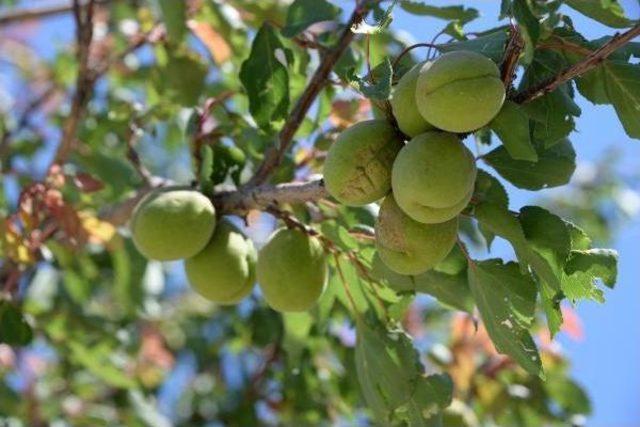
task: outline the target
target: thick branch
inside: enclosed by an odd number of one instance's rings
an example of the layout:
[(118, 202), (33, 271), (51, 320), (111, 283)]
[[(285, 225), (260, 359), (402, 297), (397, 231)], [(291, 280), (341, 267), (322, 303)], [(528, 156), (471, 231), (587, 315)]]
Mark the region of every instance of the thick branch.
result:
[(263, 161), (258, 168), (255, 174), (247, 184), (250, 188), (265, 183), (275, 169), (279, 166), (292, 142), (293, 138), (303, 121), (309, 109), (319, 93), (328, 82), (329, 74), (354, 37), (352, 27), (363, 20), (369, 10), (370, 0), (365, 0), (356, 7), (340, 36), (335, 47), (330, 50), (323, 56), (319, 65), (303, 93), (294, 107), (287, 121), (280, 132), (277, 145), (268, 150)]
[(511, 29), (510, 38), (505, 50), (505, 52), (501, 68), (501, 78), (509, 92), (512, 82), (515, 77), (515, 72), (520, 55), (525, 46), (519, 27), (512, 24)]
[[(66, 2), (62, 4), (42, 6), (30, 8), (22, 8), (14, 10), (10, 10), (0, 15), (0, 26), (3, 25), (20, 22), (28, 20), (45, 18), (70, 12), (73, 7), (71, 2)], [(107, 3), (111, 0), (96, 0), (96, 3), (102, 4)], [(81, 4), (82, 7), (86, 7), (89, 2), (84, 0)]]
[(606, 43), (590, 54), (583, 60), (567, 68), (555, 76), (542, 82), (538, 85), (524, 91), (515, 96), (514, 100), (519, 103), (526, 103), (534, 100), (551, 92), (563, 84), (595, 68), (611, 54), (629, 42), (640, 34), (640, 23), (623, 33), (617, 33)]
[(315, 180), (299, 183), (287, 183), (275, 185), (264, 185), (232, 191), (218, 193), (214, 198), (214, 204), (221, 213), (234, 214), (244, 214), (250, 210), (255, 209), (263, 209), (271, 205), (293, 204), (319, 200), (328, 196), (322, 179)]

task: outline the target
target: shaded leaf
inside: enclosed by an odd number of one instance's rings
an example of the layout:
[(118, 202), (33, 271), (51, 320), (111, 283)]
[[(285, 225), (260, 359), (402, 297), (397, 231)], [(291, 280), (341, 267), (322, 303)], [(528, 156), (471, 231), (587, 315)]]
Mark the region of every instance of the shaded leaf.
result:
[(499, 113), (490, 124), (491, 129), (496, 133), (502, 142), (510, 156), (514, 159), (535, 162), (539, 159), (532, 144), (530, 136), (529, 117), (518, 105), (511, 101), (506, 101)]
[(570, 141), (565, 140), (549, 148), (543, 148), (539, 144), (535, 147), (538, 154), (538, 162), (532, 162), (513, 159), (503, 145), (486, 154), (483, 158), (490, 165), (504, 178), (518, 188), (536, 190), (564, 185), (568, 183), (576, 167), (575, 152)]
[(169, 38), (174, 42), (179, 43), (183, 40), (186, 33), (186, 2), (182, 1), (166, 0), (158, 0)]
[(15, 346), (24, 346), (30, 343), (33, 338), (33, 333), (30, 325), (27, 323), (18, 307), (8, 301), (0, 301), (0, 343)]
[(504, 54), (504, 50), (508, 37), (505, 29), (500, 29), (493, 32), (468, 40), (456, 42), (441, 44), (437, 46), (438, 50), (443, 53), (452, 51), (463, 50), (474, 51), (488, 57), (498, 64), (501, 61)]
[(394, 424), (401, 420), (410, 421), (409, 425), (439, 426), (442, 411), (450, 404), (452, 396), (452, 382), (446, 374), (425, 376), (417, 353), (409, 336), (400, 330), (389, 330), (382, 324), (376, 321), (362, 319), (357, 322), (357, 341), (355, 353), (356, 369), (363, 395), (369, 407), (383, 425)]
[(540, 358), (536, 345), (527, 329), (531, 327), (534, 318), (536, 295), (536, 286), (530, 276), (521, 274), (519, 267), (516, 263), (502, 264), (501, 260), (494, 259), (476, 263), (468, 269), (469, 283), (484, 324), (490, 336), (498, 351), (508, 355), (528, 372), (533, 375), (544, 376)]

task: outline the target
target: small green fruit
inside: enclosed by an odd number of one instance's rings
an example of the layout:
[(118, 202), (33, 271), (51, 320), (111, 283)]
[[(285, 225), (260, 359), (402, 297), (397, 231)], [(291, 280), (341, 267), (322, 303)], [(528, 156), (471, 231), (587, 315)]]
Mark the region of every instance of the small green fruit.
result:
[(371, 203), (385, 196), (391, 188), (391, 167), (398, 152), (402, 147), (402, 143), (398, 138), (394, 129), (390, 124), (382, 120), (370, 120), (358, 123), (343, 131), (329, 150), (324, 166), (324, 178), (326, 187), (329, 193), (341, 203), (351, 206), (359, 206)]
[(388, 195), (382, 203), (376, 225), (376, 247), (381, 260), (392, 270), (403, 275), (415, 275), (425, 272), (444, 260), (455, 244), (457, 237), (457, 218), (439, 224), (426, 224), (415, 221), (405, 214), (397, 204), (392, 195)]
[(434, 128), (434, 127), (423, 118), (418, 109), (416, 102), (416, 90), (417, 80), (421, 69), (424, 63), (421, 63), (414, 66), (402, 76), (394, 88), (390, 102), (394, 116), (400, 130), (411, 138)]
[(209, 199), (197, 191), (185, 189), (160, 189), (149, 194), (140, 201), (135, 210), (131, 224), (132, 236), (137, 248), (146, 258), (165, 261), (188, 258), (197, 254), (206, 246), (214, 230), (216, 224), (215, 211), (214, 207)]
[(251, 241), (247, 238), (232, 224), (227, 221), (220, 221), (210, 241), (204, 249), (193, 257), (185, 260), (185, 271), (189, 282), (195, 291), (211, 301), (221, 304), (236, 304), (250, 294), (255, 282), (256, 251)]
[(394, 164), (392, 174), (392, 189), (398, 205), (414, 220), (425, 223), (437, 223), (450, 220), (466, 207), (473, 193), (475, 179), (477, 171), (473, 155), (454, 134), (442, 132), (427, 132), (412, 139), (399, 153)]
[(325, 255), (321, 244), (317, 238), (309, 236), (298, 230), (282, 228), (276, 231), (270, 238), (268, 242), (259, 252), (257, 267), (257, 277), (265, 299), (269, 306), (278, 311), (285, 312), (307, 311), (316, 303), (324, 289), (327, 277), (327, 268)]
[(417, 80), (415, 96), (418, 109), (423, 118), (436, 127), (447, 131), (460, 133), (473, 131), (486, 125), (497, 115), (501, 108), (505, 99), (505, 88), (500, 76), (500, 71), (494, 62), (480, 54), (469, 51), (454, 51), (443, 55), (433, 62), (425, 64), (421, 69)]

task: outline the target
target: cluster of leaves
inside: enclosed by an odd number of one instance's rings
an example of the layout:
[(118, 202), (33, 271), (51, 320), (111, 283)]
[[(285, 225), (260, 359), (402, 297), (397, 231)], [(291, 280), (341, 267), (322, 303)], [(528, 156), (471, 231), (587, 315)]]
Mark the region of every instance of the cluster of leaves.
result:
[[(33, 187), (47, 152), (56, 142), (46, 130), (61, 128), (66, 111), (48, 106), (48, 116), (22, 122), (6, 112), (0, 118), (0, 129), (10, 137), (11, 150), (1, 149), (4, 187), (22, 189), (18, 203), (6, 189), (1, 195), (3, 280), (11, 284), (11, 299), (0, 299), (0, 342), (23, 349), (17, 353), (0, 343), (0, 417), (22, 419), (35, 426), (45, 420), (68, 418), (76, 425), (197, 424), (216, 419), (232, 425), (279, 424), (304, 425), (371, 419), (386, 425), (544, 425), (576, 423), (591, 410), (587, 396), (568, 375), (568, 363), (548, 341), (563, 325), (563, 301), (604, 300), (602, 285), (612, 288), (616, 277), (616, 253), (595, 247), (582, 228), (538, 206), (526, 206), (513, 213), (501, 179), (520, 189), (535, 190), (566, 185), (576, 169), (576, 154), (569, 139), (581, 110), (574, 100), (577, 91), (593, 103), (613, 105), (628, 136), (640, 139), (638, 44), (629, 43), (576, 80), (526, 103), (517, 97), (584, 59), (611, 39), (585, 40), (574, 28), (562, 4), (615, 29), (633, 26), (616, 1), (554, 1), (502, 0), (501, 18), (513, 17), (523, 35), (522, 74), (516, 81), (504, 114), (474, 136), (484, 151), (478, 158), (497, 173), (480, 172), (472, 204), (461, 220), (463, 241), (436, 269), (417, 276), (400, 276), (386, 269), (374, 255), (369, 233), (376, 217), (370, 208), (346, 208), (327, 201), (287, 207), (297, 219), (318, 229), (335, 247), (327, 291), (312, 312), (280, 315), (270, 310), (255, 294), (236, 309), (211, 306), (187, 290), (179, 266), (147, 262), (133, 248), (116, 208), (149, 182), (140, 168), (179, 182), (196, 181), (210, 195), (219, 184), (236, 187), (247, 181), (289, 118), (315, 67), (337, 45), (347, 11), (325, 0), (234, 0), (191, 3), (160, 0), (152, 5), (135, 6), (115, 1), (100, 18), (110, 31), (93, 45), (94, 63), (110, 63), (76, 138), (81, 142), (62, 171)], [(413, 15), (440, 19), (444, 24), (431, 53), (465, 49), (479, 52), (501, 65), (512, 30), (506, 25), (468, 36), (463, 27), (480, 15), (476, 9), (460, 6), (437, 7), (417, 0), (363, 1), (373, 16), (351, 29), (357, 36), (347, 48), (295, 135), (296, 141), (271, 179), (274, 184), (309, 177), (321, 169), (324, 152), (342, 129), (386, 107), (394, 82), (416, 61), (410, 54), (391, 64), (409, 45), (390, 25), (397, 8)], [(72, 92), (77, 65), (71, 49), (64, 49), (49, 61), (23, 66), (22, 78), (35, 84), (44, 74), (57, 94)], [(497, 236), (513, 246), (514, 259), (472, 260), (467, 253), (487, 251)], [(246, 217), (246, 231), (259, 241), (272, 217), (252, 211)], [(142, 36), (146, 48), (114, 62), (110, 52), (126, 52)], [(594, 214), (590, 203), (568, 212), (578, 223)], [(31, 359), (43, 361), (39, 367), (23, 367)], [(161, 22), (165, 32), (153, 38)], [(604, 226), (596, 240), (608, 237)]]

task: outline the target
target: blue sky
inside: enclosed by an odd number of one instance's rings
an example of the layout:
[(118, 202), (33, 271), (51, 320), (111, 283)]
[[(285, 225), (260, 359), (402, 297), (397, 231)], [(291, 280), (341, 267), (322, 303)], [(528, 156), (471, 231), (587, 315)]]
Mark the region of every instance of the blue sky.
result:
[[(620, 231), (613, 245), (620, 253), (619, 278), (616, 289), (607, 292), (607, 304), (584, 303), (578, 306), (577, 311), (582, 320), (586, 338), (580, 342), (574, 342), (561, 335), (560, 340), (573, 363), (572, 372), (579, 382), (586, 386), (594, 403), (595, 414), (588, 425), (598, 427), (630, 427), (640, 426), (640, 407), (637, 403), (640, 391), (640, 312), (638, 305), (640, 301), (638, 242), (640, 238), (640, 220), (636, 218)], [(621, 170), (636, 171), (640, 163), (640, 141), (630, 140), (625, 134), (612, 108), (605, 106), (594, 106), (584, 99), (579, 97), (578, 102), (582, 110), (582, 115), (577, 121), (578, 130), (572, 137), (580, 162), (597, 161), (607, 148), (616, 147), (622, 154)], [(59, 46), (67, 42), (72, 36), (72, 26), (69, 18), (57, 18), (49, 21), (33, 42), (44, 56), (51, 56)], [(398, 10), (392, 25), (409, 33), (416, 41), (429, 41), (442, 27), (442, 21), (421, 17), (416, 17)], [(483, 30), (495, 26), (500, 2), (496, 0), (466, 0), (463, 4), (480, 9), (482, 17), (469, 25), (469, 30)], [(575, 26), (588, 38), (596, 38), (614, 31), (573, 13)], [(539, 194), (511, 188), (511, 202), (514, 209), (532, 202)], [(637, 0), (623, 0), (629, 16), (636, 19), (640, 14), (640, 7)], [(453, 5), (461, 2), (429, 0), (430, 5)], [(353, 4), (352, 0), (340, 0), (335, 2), (349, 10)], [(0, 86), (8, 83), (0, 76)], [(1, 67), (0, 71), (5, 72), (7, 68)]]

